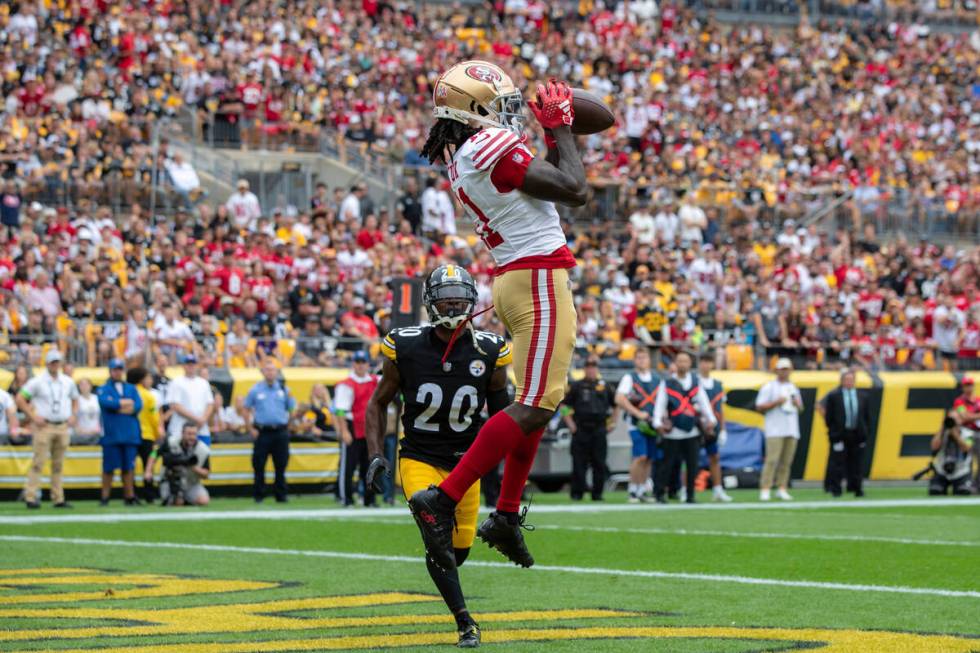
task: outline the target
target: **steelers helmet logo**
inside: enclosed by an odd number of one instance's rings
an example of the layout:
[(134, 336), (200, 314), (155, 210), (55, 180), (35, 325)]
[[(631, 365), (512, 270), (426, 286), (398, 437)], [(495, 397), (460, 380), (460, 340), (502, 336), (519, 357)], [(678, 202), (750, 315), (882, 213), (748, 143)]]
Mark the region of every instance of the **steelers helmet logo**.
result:
[(480, 360), (473, 360), (469, 366), (469, 370), (472, 376), (479, 377), (483, 375), (486, 371), (486, 365), (484, 361)]
[(497, 82), (501, 82), (503, 78), (497, 71), (485, 65), (471, 65), (465, 69), (466, 75), (478, 81), (490, 84)]

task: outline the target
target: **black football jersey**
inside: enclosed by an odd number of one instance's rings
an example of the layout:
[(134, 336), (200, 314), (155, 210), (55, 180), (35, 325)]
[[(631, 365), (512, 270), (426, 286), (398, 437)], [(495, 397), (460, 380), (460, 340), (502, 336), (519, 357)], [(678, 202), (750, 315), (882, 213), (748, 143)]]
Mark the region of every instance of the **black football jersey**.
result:
[(404, 404), (402, 420), (404, 429), (400, 452), (402, 456), (446, 469), (452, 469), (473, 441), (482, 424), (481, 412), (485, 403), (491, 377), (495, 370), (512, 362), (511, 348), (500, 336), (476, 330), (475, 336), (483, 352), (477, 349), (470, 331), (464, 331), (456, 341), (445, 364), (441, 361), (447, 344), (437, 337), (433, 325), (393, 329), (382, 341), (381, 352), (398, 367)]

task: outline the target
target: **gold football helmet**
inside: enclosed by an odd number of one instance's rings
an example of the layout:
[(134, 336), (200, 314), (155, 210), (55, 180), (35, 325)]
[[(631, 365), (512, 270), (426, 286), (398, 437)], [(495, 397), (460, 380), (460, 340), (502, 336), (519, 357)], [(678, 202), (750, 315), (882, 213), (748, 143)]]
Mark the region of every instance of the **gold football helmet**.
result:
[(525, 118), (522, 96), (510, 77), (497, 65), (484, 61), (472, 60), (456, 64), (441, 75), (434, 86), (433, 95), (434, 108), (433, 113), (436, 118), (446, 118), (476, 127), (501, 127), (523, 135)]

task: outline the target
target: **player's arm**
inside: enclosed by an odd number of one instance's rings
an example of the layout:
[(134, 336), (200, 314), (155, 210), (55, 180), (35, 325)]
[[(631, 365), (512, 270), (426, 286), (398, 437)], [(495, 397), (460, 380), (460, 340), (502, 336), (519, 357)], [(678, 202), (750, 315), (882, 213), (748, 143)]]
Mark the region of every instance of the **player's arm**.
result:
[(504, 365), (496, 368), (490, 379), (487, 394), (487, 408), (488, 416), (491, 416), (507, 407), (511, 403), (506, 389), (507, 379), (507, 366)]
[[(551, 149), (549, 140), (549, 153), (546, 159), (532, 159), (525, 175), (521, 190), (531, 196), (543, 200), (558, 202), (571, 206), (582, 206), (589, 200), (590, 189), (586, 180), (585, 170), (570, 128), (574, 119), (571, 90), (564, 83), (551, 81), (545, 86), (538, 84), (536, 99), (528, 103), (530, 109), (545, 130), (550, 130), (555, 147)], [(557, 151), (557, 160), (555, 164), (548, 162), (555, 159), (552, 149)]]
[(381, 379), (370, 399), (367, 407), (365, 419), (365, 434), (369, 457), (383, 454), (383, 445), (386, 428), (388, 406), (396, 397), (400, 389), (401, 381), (398, 369), (393, 361), (385, 359), (383, 365)]
[[(585, 175), (585, 170), (578, 152), (573, 135), (568, 127), (563, 126), (553, 129), (556, 144), (555, 151), (557, 156), (553, 157), (551, 148), (546, 159), (535, 158), (529, 164), (521, 189), (524, 193), (541, 200), (557, 202), (570, 206), (582, 206), (587, 202), (591, 193)], [(551, 158), (557, 158), (557, 166), (549, 162)]]

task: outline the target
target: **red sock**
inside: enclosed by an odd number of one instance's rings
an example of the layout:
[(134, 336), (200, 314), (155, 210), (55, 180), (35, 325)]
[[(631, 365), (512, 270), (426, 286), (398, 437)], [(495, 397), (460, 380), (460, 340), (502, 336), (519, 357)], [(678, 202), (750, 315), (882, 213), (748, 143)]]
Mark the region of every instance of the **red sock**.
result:
[(474, 442), (450, 474), (439, 486), (442, 491), (455, 502), (459, 502), (470, 487), (492, 469), (516, 446), (527, 438), (517, 423), (506, 412), (500, 411), (488, 420), (480, 430)]
[(544, 429), (544, 427), (528, 435), (507, 455), (501, 485), (500, 493), (497, 504), (497, 511), (515, 513), (519, 510), (522, 493), (534, 460)]

